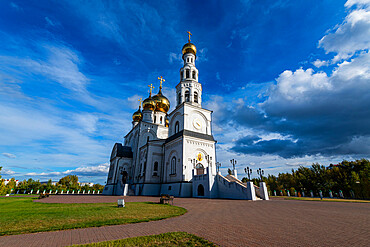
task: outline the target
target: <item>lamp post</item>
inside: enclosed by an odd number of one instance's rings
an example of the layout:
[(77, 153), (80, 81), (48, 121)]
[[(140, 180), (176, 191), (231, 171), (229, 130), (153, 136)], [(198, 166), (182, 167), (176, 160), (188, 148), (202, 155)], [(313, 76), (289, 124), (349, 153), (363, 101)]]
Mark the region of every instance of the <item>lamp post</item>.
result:
[(207, 160), (208, 165), (208, 169), (209, 169), (208, 171), (211, 175), (212, 173), (212, 166), (209, 165), (212, 163), (212, 157), (208, 155), (205, 155), (205, 159)]
[(248, 175), (248, 179), (250, 182), (250, 176), (252, 173), (252, 169), (251, 169), (248, 167), (244, 169), (246, 174)]
[(260, 167), (257, 171), (257, 173), (260, 177), (261, 182), (262, 182), (262, 178), (264, 174), (264, 169), (263, 171)]
[(237, 162), (235, 159), (234, 159), (230, 160), (230, 161), (233, 167), (233, 170), (235, 170), (235, 166)]
[(220, 162), (216, 162), (216, 170), (218, 174), (221, 166), (221, 163)]

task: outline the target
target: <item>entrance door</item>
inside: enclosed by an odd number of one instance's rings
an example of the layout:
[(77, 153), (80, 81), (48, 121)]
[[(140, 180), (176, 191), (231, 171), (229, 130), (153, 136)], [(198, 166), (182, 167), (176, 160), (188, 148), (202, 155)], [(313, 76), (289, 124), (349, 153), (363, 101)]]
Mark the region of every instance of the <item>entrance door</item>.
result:
[(204, 166), (202, 164), (198, 163), (196, 166), (196, 175), (203, 175), (204, 173)]
[(202, 184), (200, 184), (199, 186), (198, 184), (198, 189), (197, 190), (198, 194), (196, 195), (200, 196), (204, 196), (204, 188)]

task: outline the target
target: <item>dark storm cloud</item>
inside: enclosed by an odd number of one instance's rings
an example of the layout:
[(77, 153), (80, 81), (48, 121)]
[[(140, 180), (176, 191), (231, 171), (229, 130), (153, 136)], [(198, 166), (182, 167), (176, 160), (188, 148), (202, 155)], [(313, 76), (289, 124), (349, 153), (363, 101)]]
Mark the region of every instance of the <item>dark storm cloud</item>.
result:
[[(307, 155), (322, 155), (326, 156), (345, 155), (370, 155), (370, 67), (369, 38), (367, 34), (370, 29), (370, 3), (360, 4), (346, 2), (345, 7), (357, 6), (350, 10), (342, 24), (338, 25), (320, 40), (319, 44), (327, 53), (332, 52), (336, 53), (332, 59), (327, 61), (317, 61), (318, 66), (327, 65), (333, 65), (328, 74), (323, 71), (315, 71), (311, 68), (307, 69), (287, 70), (280, 74), (276, 80), (276, 84), (268, 90), (267, 99), (255, 107), (251, 107), (246, 105), (235, 107), (233, 111), (235, 123), (254, 130), (260, 136), (246, 136), (236, 141), (232, 150), (236, 152), (261, 155), (266, 154), (278, 155), (284, 158), (301, 157)], [(274, 139), (262, 137), (270, 134), (274, 134), (279, 137)]]
[(311, 69), (291, 71), (286, 71), (277, 78), (277, 84), (271, 88), (268, 99), (257, 107), (241, 106), (234, 108), (233, 115), (237, 124), (253, 129), (262, 134), (279, 133), (283, 138), (250, 142), (250, 137), (239, 139), (231, 150), (239, 153), (258, 154), (275, 154), (285, 158), (319, 154), (324, 156), (353, 154), (368, 155), (370, 150), (370, 53), (364, 53), (350, 61), (339, 64), (334, 70), (331, 77), (322, 72), (315, 72)]

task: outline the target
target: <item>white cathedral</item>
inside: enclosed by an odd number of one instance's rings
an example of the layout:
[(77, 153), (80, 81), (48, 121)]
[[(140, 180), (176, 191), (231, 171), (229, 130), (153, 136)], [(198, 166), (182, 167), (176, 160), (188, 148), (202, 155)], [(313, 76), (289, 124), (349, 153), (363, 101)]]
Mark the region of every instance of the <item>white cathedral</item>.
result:
[(176, 108), (168, 114), (170, 107), (170, 101), (161, 93), (163, 78), (159, 76), (160, 82), (159, 92), (152, 97), (152, 85), (150, 85), (149, 97), (142, 102), (143, 111), (140, 107), (133, 115), (132, 128), (124, 138), (124, 145), (116, 143), (113, 148), (110, 159), (110, 166), (106, 185), (103, 191), (103, 195), (138, 195), (155, 196), (163, 194), (168, 194), (177, 197), (231, 198), (236, 199), (256, 199), (253, 183), (244, 184), (237, 179), (235, 169), (234, 175), (222, 176), (220, 172), (216, 171), (216, 157), (215, 148), (216, 142), (212, 134), (212, 111), (202, 108), (202, 85), (198, 81), (198, 70), (195, 65), (197, 48), (190, 41), (190, 31), (189, 34), (189, 42), (184, 45), (182, 50), (184, 65), (180, 70), (180, 81), (176, 87)]

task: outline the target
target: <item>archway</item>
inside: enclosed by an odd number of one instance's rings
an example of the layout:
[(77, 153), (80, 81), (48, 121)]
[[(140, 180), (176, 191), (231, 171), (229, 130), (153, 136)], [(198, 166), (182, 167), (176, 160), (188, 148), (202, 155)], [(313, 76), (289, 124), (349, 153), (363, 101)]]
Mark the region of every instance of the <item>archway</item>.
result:
[(125, 184), (127, 183), (128, 173), (125, 171), (124, 171), (120, 174), (122, 174), (122, 183)]
[(198, 190), (197, 188), (198, 196), (204, 196), (204, 188), (202, 184), (201, 184), (199, 185), (198, 186)]

